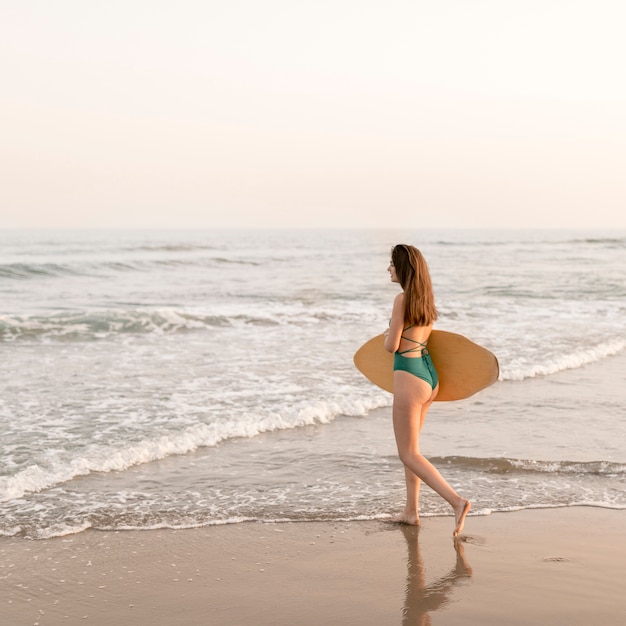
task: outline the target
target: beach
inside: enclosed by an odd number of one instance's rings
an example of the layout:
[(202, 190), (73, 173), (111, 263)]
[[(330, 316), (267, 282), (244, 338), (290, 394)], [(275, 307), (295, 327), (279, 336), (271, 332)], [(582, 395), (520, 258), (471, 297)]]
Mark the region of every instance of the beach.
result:
[(6, 312), (0, 316), (2, 394), (0, 398), (0, 625), (5, 626), (73, 624), (181, 625), (436, 624), (622, 624), (626, 540), (626, 346), (623, 272), (626, 238), (563, 232), (414, 234), (426, 250), (440, 295), (438, 328), (461, 333), (494, 352), (500, 363), (500, 381), (464, 401), (433, 403), (420, 439), (421, 450), (473, 507), (459, 543), (453, 543), (450, 507), (426, 486), (420, 495), (421, 528), (398, 526), (388, 520), (404, 506), (404, 483), (391, 423), (391, 396), (368, 382), (351, 363), (356, 348), (386, 327), (394, 289), (387, 281), (388, 246), (397, 234), (353, 232), (295, 233), (59, 233), (6, 234), (0, 270)]
[(564, 625), (589, 624), (617, 625), (624, 623), (623, 578), (626, 555), (626, 512), (586, 507), (568, 508), (522, 511), (469, 518), (461, 542), (451, 540), (451, 518), (429, 518), (418, 528), (374, 521), (356, 522), (250, 523), (196, 529), (111, 532), (89, 531), (70, 537), (36, 541), (4, 538), (0, 542), (2, 593), (0, 623), (14, 626), (92, 624), (216, 625), (411, 624)]
[[(199, 624), (224, 625), (382, 625), (435, 624), (440, 626), (476, 624), (507, 625), (549, 624), (553, 626), (585, 624), (620, 625), (624, 623), (623, 581), (626, 559), (626, 510), (572, 505), (469, 515), (459, 542), (452, 539), (452, 516), (425, 516), (419, 528), (379, 520), (349, 521), (247, 522), (177, 530), (169, 529), (101, 531), (91, 529), (63, 537), (35, 540), (22, 537), (0, 537), (0, 576), (3, 592), (0, 604), (0, 623), (14, 626), (53, 626), (62, 624), (188, 626)], [(624, 381), (626, 355), (622, 353), (587, 367), (564, 371), (543, 380), (496, 385), (489, 393), (505, 396), (511, 404), (522, 403), (531, 395), (533, 406), (562, 405), (590, 395), (589, 387), (612, 403), (616, 411)], [(353, 422), (359, 428), (379, 428), (374, 420)], [(579, 418), (572, 412), (572, 425)]]

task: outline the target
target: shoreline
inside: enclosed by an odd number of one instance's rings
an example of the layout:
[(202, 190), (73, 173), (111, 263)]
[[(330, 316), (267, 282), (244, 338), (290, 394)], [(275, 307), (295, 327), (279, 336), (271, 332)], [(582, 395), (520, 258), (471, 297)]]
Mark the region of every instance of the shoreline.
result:
[(619, 624), (626, 616), (623, 601), (623, 564), (626, 559), (626, 511), (587, 507), (544, 508), (468, 517), (461, 541), (452, 541), (453, 517), (424, 518), (420, 529), (382, 521), (271, 523), (250, 522), (185, 530), (99, 531), (88, 530), (76, 535), (49, 539), (0, 538), (0, 574), (4, 592), (0, 604), (0, 622), (14, 626), (72, 624), (153, 624), (163, 626), (209, 623), (214, 626), (252, 623), (282, 625), (357, 624), (361, 625), (420, 624), (429, 615), (439, 625), (548, 623), (552, 626), (598, 623)]

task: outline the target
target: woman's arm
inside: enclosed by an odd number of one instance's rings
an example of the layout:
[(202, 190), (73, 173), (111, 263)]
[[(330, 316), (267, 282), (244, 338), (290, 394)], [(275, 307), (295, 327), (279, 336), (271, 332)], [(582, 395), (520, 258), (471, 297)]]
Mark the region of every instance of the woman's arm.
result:
[(391, 319), (389, 329), (384, 332), (385, 337), (384, 346), (387, 351), (393, 353), (398, 350), (404, 325), (404, 293), (399, 293), (394, 300)]

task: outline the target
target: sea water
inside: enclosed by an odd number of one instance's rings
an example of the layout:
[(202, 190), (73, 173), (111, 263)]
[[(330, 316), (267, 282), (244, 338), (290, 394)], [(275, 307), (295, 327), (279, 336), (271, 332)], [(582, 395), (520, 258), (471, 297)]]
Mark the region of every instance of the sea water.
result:
[[(245, 521), (385, 519), (403, 505), (403, 475), (395, 450), (390, 416), (392, 396), (369, 383), (352, 365), (355, 349), (387, 326), (396, 287), (386, 272), (391, 245), (402, 242), (419, 246), (429, 262), (440, 316), (436, 327), (465, 335), (498, 355), (501, 381), (466, 401), (434, 404), (422, 434), (422, 449), (459, 492), (473, 500), (475, 514), (529, 507), (584, 505), (626, 508), (626, 391), (617, 385), (604, 389), (598, 367), (624, 367), (626, 350), (626, 232), (589, 231), (483, 231), (203, 230), (189, 231), (0, 231), (0, 534), (41, 538), (77, 532), (83, 529), (178, 528)], [(447, 505), (424, 487), (421, 515), (450, 514)]]

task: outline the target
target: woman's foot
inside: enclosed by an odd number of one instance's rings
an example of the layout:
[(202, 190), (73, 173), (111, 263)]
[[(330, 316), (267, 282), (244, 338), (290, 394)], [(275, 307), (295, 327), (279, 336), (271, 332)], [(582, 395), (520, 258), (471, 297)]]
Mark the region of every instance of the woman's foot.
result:
[(463, 530), (465, 518), (471, 509), (471, 502), (468, 500), (461, 500), (458, 506), (454, 507), (455, 517), (455, 530), (453, 533), (453, 537), (458, 537)]
[(408, 524), (406, 525), (420, 526), (420, 521), (419, 516), (415, 513), (404, 511), (404, 512), (396, 515), (391, 518), (392, 523)]

